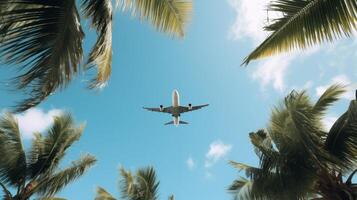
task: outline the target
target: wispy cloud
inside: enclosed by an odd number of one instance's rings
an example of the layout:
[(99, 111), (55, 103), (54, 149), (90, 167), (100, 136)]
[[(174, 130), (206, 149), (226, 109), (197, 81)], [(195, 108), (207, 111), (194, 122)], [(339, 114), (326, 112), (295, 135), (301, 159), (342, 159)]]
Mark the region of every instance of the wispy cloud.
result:
[(263, 31), (263, 27), (267, 17), (267, 13), (265, 12), (267, 3), (270, 1), (268, 0), (229, 0), (229, 3), (236, 13), (236, 19), (230, 30), (229, 34), (231, 38), (237, 40), (245, 38), (250, 38), (253, 42), (255, 46), (262, 41), (267, 35), (267, 33)]
[(328, 116), (326, 117), (322, 120), (322, 121), (325, 131), (329, 131), (338, 118), (334, 116)]
[[(260, 43), (270, 34), (262, 29), (266, 24), (268, 16), (270, 21), (280, 15), (276, 12), (271, 12), (267, 13), (267, 6), (270, 0), (227, 0), (236, 13), (236, 18), (235, 22), (231, 27), (229, 33), (230, 38), (234, 40), (249, 39), (252, 43), (252, 47), (256, 46)], [(302, 55), (306, 56), (316, 52), (319, 48), (316, 47), (303, 52), (287, 53), (267, 58), (262, 61), (251, 75), (252, 79), (260, 82), (263, 89), (271, 85), (276, 91), (283, 92), (287, 87), (285, 81), (286, 72), (294, 60)]]
[(327, 88), (333, 84), (339, 84), (343, 85), (347, 87), (347, 92), (341, 96), (344, 98), (348, 100), (350, 100), (354, 99), (354, 90), (353, 85), (349, 78), (346, 74), (341, 74), (332, 78), (332, 79), (328, 84), (319, 86), (315, 88), (316, 94), (319, 97), (325, 92)]
[(186, 164), (189, 169), (192, 170), (194, 169), (196, 165), (195, 162), (191, 156), (186, 160)]
[(286, 71), (291, 61), (296, 57), (294, 56), (277, 56), (272, 58), (271, 58), (259, 65), (255, 71), (253, 72), (252, 77), (254, 80), (258, 80), (263, 88), (267, 87), (271, 83), (275, 89), (281, 92), (283, 92), (285, 88), (285, 83), (284, 79)]
[(34, 132), (42, 132), (46, 130), (53, 122), (53, 118), (59, 115), (63, 112), (59, 109), (53, 109), (46, 112), (41, 109), (37, 108), (32, 108), (20, 114), (16, 114), (15, 116), (18, 120), (19, 126), (20, 131), (24, 138), (32, 138)]
[(232, 145), (226, 144), (225, 144), (219, 140), (218, 140), (211, 143), (208, 151), (206, 154), (205, 167), (208, 168), (212, 166), (222, 158), (228, 154), (232, 148)]

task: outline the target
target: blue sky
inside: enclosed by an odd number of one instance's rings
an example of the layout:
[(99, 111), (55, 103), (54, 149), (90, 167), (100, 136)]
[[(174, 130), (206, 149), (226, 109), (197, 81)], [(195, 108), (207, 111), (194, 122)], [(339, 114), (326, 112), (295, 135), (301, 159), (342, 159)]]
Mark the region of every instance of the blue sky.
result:
[[(52, 116), (63, 110), (72, 112), (78, 122), (86, 122), (86, 128), (81, 140), (68, 152), (65, 164), (87, 152), (97, 157), (98, 162), (86, 175), (58, 195), (70, 199), (94, 199), (96, 186), (101, 186), (118, 197), (118, 167), (123, 166), (132, 170), (150, 165), (155, 167), (160, 181), (160, 197), (165, 200), (171, 193), (175, 194), (177, 200), (194, 200), (199, 199), (212, 200), (233, 198), (226, 192), (227, 186), (240, 174), (226, 163), (229, 159), (254, 165), (258, 162), (249, 141), (248, 133), (264, 127), (268, 122), (271, 109), (287, 94), (293, 89), (307, 89), (314, 99), (330, 84), (335, 82), (349, 84), (350, 93), (345, 95), (329, 112), (325, 121), (327, 127), (346, 109), (357, 85), (357, 39), (346, 39), (311, 49), (305, 53), (299, 52), (283, 55), (253, 63), (247, 67), (240, 67), (242, 60), (266, 35), (260, 30), (266, 18), (266, 12), (262, 11), (267, 0), (227, 0), (223, 1), (203, 0), (195, 0), (194, 5), (194, 14), (184, 40), (174, 39), (156, 31), (146, 22), (140, 22), (121, 12), (116, 12), (113, 39), (113, 74), (107, 87), (102, 92), (96, 92), (85, 89), (91, 73), (79, 76), (67, 89), (52, 96), (38, 107), (19, 116), (20, 125), (23, 131), (25, 140), (30, 142), (31, 130), (43, 130), (50, 124)], [(163, 126), (172, 116), (144, 111), (141, 106), (170, 106), (172, 89), (179, 89), (182, 104), (198, 104), (209, 103), (210, 107), (181, 116), (183, 120), (191, 123), (185, 127)], [(0, 108), (6, 108), (22, 97), (17, 94), (1, 89)], [(87, 33), (85, 44), (87, 52), (94, 42), (94, 33)], [(3, 67), (0, 81), (5, 81), (12, 72)]]

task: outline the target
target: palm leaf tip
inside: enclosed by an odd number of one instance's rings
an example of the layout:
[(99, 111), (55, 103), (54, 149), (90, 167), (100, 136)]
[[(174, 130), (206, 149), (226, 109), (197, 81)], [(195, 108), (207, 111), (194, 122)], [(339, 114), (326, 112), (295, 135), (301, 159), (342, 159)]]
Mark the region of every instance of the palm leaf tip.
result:
[(330, 106), (336, 101), (337, 101), (342, 94), (346, 92), (346, 87), (340, 84), (335, 84), (329, 87), (328, 87), (315, 104), (313, 109), (316, 112), (323, 114), (326, 109)]
[(119, 0), (119, 7), (124, 10), (128, 10), (130, 9), (133, 16), (137, 16), (141, 19), (150, 21), (154, 26), (157, 30), (162, 31), (171, 35), (182, 37), (185, 35), (185, 28), (190, 19), (192, 11), (192, 0), (150, 0), (146, 1), (140, 0)]
[(283, 52), (287, 52), (298, 49), (305, 49), (316, 44), (320, 44), (324, 42), (330, 42), (342, 37), (349, 36), (356, 30), (357, 24), (357, 2), (354, 0), (341, 0), (337, 1), (333, 0), (328, 0), (324, 1), (318, 0), (303, 1), (297, 0), (277, 0), (271, 2), (268, 8), (269, 10), (281, 13), (281, 17), (274, 20), (264, 29), (273, 32), (259, 46), (244, 59), (243, 64), (247, 65), (250, 61), (278, 54)]
[(90, 155), (86, 155), (84, 156), (78, 160), (73, 162), (71, 166), (52, 175), (48, 177), (44, 177), (43, 179), (39, 181), (39, 184), (36, 189), (36, 193), (43, 195), (45, 197), (51, 197), (62, 189), (71, 182), (77, 179), (83, 175), (89, 168), (93, 166), (96, 162), (97, 161), (95, 157)]
[(95, 200), (116, 200), (112, 195), (103, 188), (99, 187), (97, 187), (96, 192), (96, 196)]
[(112, 5), (111, 0), (105, 0), (101, 1), (95, 0), (84, 0), (82, 6), (84, 9), (86, 17), (91, 19), (92, 25), (97, 31), (98, 37), (96, 42), (90, 53), (88, 61), (86, 67), (87, 69), (97, 65), (97, 76), (90, 82), (89, 89), (101, 89), (106, 86), (111, 74), (112, 68), (112, 11)]

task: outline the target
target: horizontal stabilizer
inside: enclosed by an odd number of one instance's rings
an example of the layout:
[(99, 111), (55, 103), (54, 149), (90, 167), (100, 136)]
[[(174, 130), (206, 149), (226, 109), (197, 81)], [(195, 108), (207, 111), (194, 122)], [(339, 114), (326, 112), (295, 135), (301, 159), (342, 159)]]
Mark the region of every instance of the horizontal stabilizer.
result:
[[(163, 125), (167, 125), (174, 124), (174, 121), (171, 121), (166, 123)], [(179, 121), (179, 124), (190, 124), (187, 122), (183, 121)]]
[(174, 121), (171, 121), (164, 124), (165, 125), (169, 125), (174, 123)]

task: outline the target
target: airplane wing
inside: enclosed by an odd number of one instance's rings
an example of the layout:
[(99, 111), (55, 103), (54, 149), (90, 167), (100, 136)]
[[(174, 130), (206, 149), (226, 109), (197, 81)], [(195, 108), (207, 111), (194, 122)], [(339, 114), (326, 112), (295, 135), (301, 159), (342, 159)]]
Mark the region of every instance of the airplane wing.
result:
[(210, 104), (205, 104), (203, 105), (193, 106), (190, 108), (186, 106), (181, 106), (181, 111), (182, 109), (181, 113), (188, 112), (200, 109), (209, 105)]
[(172, 109), (171, 110), (172, 107), (171, 106), (169, 107), (163, 108), (162, 110), (159, 108), (153, 108), (143, 107), (144, 109), (155, 112), (156, 112), (171, 113)]

